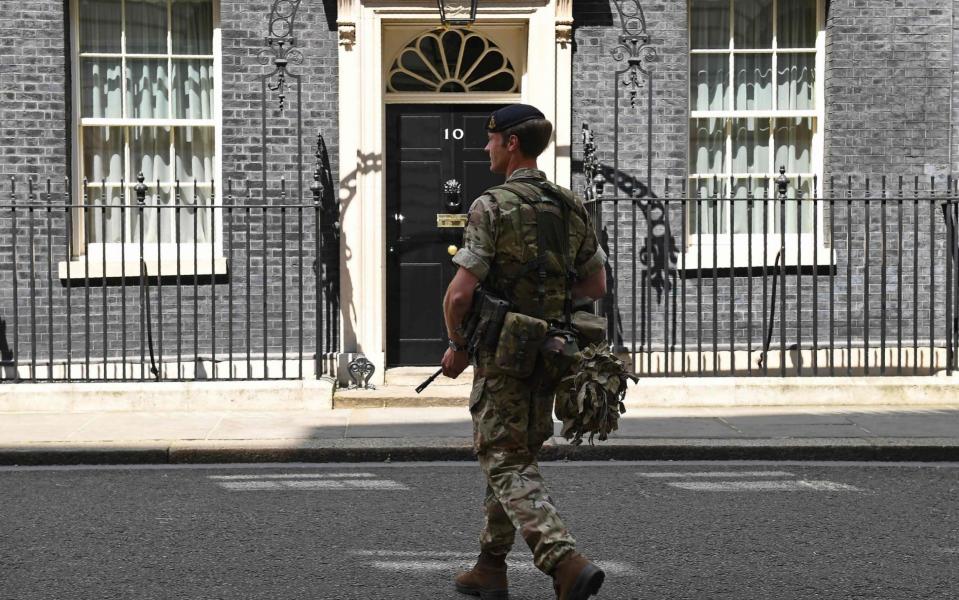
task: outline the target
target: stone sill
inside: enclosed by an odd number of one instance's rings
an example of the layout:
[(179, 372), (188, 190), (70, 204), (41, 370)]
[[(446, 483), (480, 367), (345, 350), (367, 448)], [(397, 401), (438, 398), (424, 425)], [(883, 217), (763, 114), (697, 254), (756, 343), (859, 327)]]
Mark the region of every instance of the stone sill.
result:
[[(108, 260), (104, 263), (102, 259), (90, 257), (89, 261), (84, 259), (72, 260), (69, 264), (69, 278), (66, 261), (59, 261), (58, 266), (58, 276), (61, 281), (74, 281), (89, 279), (115, 279), (138, 280), (141, 268), (139, 259), (123, 261), (117, 260)], [(182, 256), (179, 262), (179, 271), (176, 259), (164, 260), (158, 264), (156, 259), (145, 259), (147, 275), (153, 277), (159, 276), (164, 277), (174, 276), (191, 277), (195, 275), (204, 276), (215, 276), (229, 274), (227, 258), (198, 258), (194, 264), (194, 257)], [(89, 265), (89, 274), (86, 270)]]

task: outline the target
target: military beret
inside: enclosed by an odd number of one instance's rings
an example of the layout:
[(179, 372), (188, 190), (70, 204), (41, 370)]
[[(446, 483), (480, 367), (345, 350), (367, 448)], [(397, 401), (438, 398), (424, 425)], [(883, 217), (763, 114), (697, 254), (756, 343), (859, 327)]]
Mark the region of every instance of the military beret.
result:
[(494, 111), (489, 118), (486, 127), (489, 132), (500, 132), (519, 124), (534, 119), (545, 119), (544, 114), (536, 108), (530, 105), (524, 104), (512, 104)]

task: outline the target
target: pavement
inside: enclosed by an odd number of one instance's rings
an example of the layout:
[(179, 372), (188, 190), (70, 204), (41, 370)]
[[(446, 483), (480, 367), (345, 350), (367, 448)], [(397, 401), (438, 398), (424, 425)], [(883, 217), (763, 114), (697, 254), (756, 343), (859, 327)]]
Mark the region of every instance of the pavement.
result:
[[(472, 460), (470, 414), (465, 406), (397, 408), (351, 408), (259, 411), (241, 410), (74, 412), (0, 412), (0, 461), (1, 465), (236, 463), (275, 462), (381, 462), (427, 460)], [(541, 456), (545, 460), (810, 460), (959, 461), (959, 397), (954, 404), (894, 406), (761, 406), (652, 408), (629, 402), (618, 431), (606, 441), (574, 446), (557, 434), (546, 443)]]

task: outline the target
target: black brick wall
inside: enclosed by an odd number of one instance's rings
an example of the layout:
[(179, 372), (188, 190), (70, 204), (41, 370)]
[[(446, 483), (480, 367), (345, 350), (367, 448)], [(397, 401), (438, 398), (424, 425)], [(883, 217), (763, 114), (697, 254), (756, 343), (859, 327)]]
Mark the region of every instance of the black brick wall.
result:
[[(888, 344), (894, 344), (901, 323), (907, 348), (911, 343), (915, 326), (919, 340), (928, 340), (930, 318), (934, 319), (935, 337), (945, 337), (946, 262), (944, 225), (938, 201), (928, 202), (932, 176), (941, 195), (951, 163), (953, 55), (952, 4), (923, 0), (895, 3), (866, 0), (832, 0), (828, 6), (825, 87), (825, 178), (836, 177), (838, 204), (821, 203), (824, 244), (833, 231), (834, 267), (817, 269), (815, 294), (812, 269), (788, 269), (785, 288), (777, 291), (786, 304), (786, 343), (810, 348), (815, 314), (820, 347), (830, 339), (830, 287), (833, 295), (832, 332), (838, 344), (851, 336), (855, 345), (862, 345), (867, 329), (871, 347), (879, 346), (884, 319)], [(683, 207), (679, 200), (666, 201), (665, 177), (673, 180), (669, 191), (676, 199), (685, 173), (688, 141), (687, 24), (686, 3), (644, 2), (643, 9), (659, 60), (654, 66), (652, 203), (605, 204), (599, 221), (609, 242), (624, 340), (660, 348), (667, 342), (678, 350), (685, 334), (687, 350), (694, 349), (699, 338), (711, 350), (714, 324), (720, 350), (727, 349), (732, 335), (741, 349), (750, 337), (754, 349), (762, 342), (763, 300), (762, 258), (755, 258), (751, 297), (747, 292), (747, 269), (688, 271), (679, 270)], [(624, 173), (615, 191), (612, 184), (615, 70), (625, 67), (611, 56), (622, 27), (614, 3), (604, 0), (576, 3), (573, 124), (588, 121), (596, 136), (597, 158), (607, 177), (605, 196), (642, 191), (647, 182), (646, 118), (645, 86), (634, 110), (621, 99), (619, 115), (619, 165)], [(651, 243), (656, 258), (649, 309), (645, 306), (647, 214), (667, 214), (672, 240), (664, 246), (661, 229), (655, 229)], [(870, 177), (869, 240), (866, 244), (867, 216), (863, 201), (856, 200), (848, 217), (846, 211), (846, 175), (854, 175), (852, 197), (864, 197), (865, 178)], [(900, 173), (910, 191), (919, 175), (922, 200), (913, 204), (914, 192), (906, 191), (900, 217), (897, 187)], [(902, 227), (902, 299), (899, 303), (899, 223)], [(767, 302), (771, 302), (773, 270), (771, 256), (765, 281)], [(574, 139), (574, 173), (581, 167), (582, 145)], [(777, 303), (773, 346), (780, 344), (780, 313)], [(881, 176), (888, 176), (888, 200), (882, 205)], [(883, 247), (886, 261), (886, 287), (882, 287)], [(656, 278), (672, 281), (668, 295)], [(752, 312), (752, 335), (747, 337), (748, 311)], [(580, 192), (582, 177), (574, 176), (574, 184)]]
[[(27, 192), (27, 177), (53, 178), (52, 210), (19, 208), (15, 224), (10, 209), (0, 211), (0, 316), (5, 323), (0, 348), (6, 361), (18, 342), (20, 364), (46, 359), (52, 332), (55, 355), (63, 358), (69, 336), (73, 362), (84, 362), (88, 346), (93, 359), (103, 356), (103, 326), (108, 322), (108, 356), (119, 356), (124, 344), (121, 323), (126, 310), (126, 355), (140, 356), (142, 307), (139, 284), (132, 278), (125, 287), (114, 280), (105, 288), (95, 279), (87, 290), (82, 279), (69, 290), (48, 272), (67, 256), (66, 211), (60, 208), (66, 199), (67, 151), (70, 141), (67, 62), (64, 2), (58, 1), (20, 3), (30, 8), (5, 7), (0, 20), (0, 86), (4, 98), (0, 129), (0, 175), (4, 177), (2, 202), (10, 202), (10, 175), (16, 179), (16, 203), (48, 202), (42, 190), (31, 198)], [(303, 3), (296, 20), (296, 46), (303, 56), (302, 65), (291, 64), (284, 112), (270, 96), (267, 107), (267, 194), (262, 193), (261, 77), (274, 67), (259, 62), (268, 26), (269, 6), (250, 0), (222, 0), (220, 14), (222, 37), (222, 160), (224, 180), (233, 180), (235, 203), (298, 204), (296, 118), (302, 118), (303, 202), (309, 205), (316, 134), (324, 134), (336, 181), (337, 39), (334, 14), (326, 13), (331, 3)], [(264, 217), (262, 209), (223, 211), (225, 255), (232, 251), (229, 276), (219, 279), (215, 290), (201, 279), (195, 294), (191, 277), (164, 279), (162, 289), (152, 288), (153, 335), (156, 352), (163, 337), (163, 355), (175, 354), (179, 328), (182, 355), (210, 354), (215, 334), (218, 355), (227, 350), (229, 314), (233, 313), (234, 350), (245, 355), (249, 314), (253, 356), (266, 351), (278, 357), (283, 350), (281, 332), (286, 321), (287, 353), (297, 353), (302, 329), (305, 355), (315, 350), (317, 280), (313, 276), (316, 234), (314, 210), (289, 208), (283, 213), (276, 207)], [(335, 266), (338, 257), (326, 250), (324, 255)], [(235, 296), (232, 312), (227, 301), (231, 287)], [(281, 194), (281, 178), (286, 180), (285, 202)], [(302, 290), (303, 320), (300, 328), (300, 291)], [(251, 308), (247, 311), (245, 298), (249, 287)], [(264, 345), (263, 320), (270, 339)], [(298, 98), (296, 75), (303, 88)], [(284, 279), (286, 311), (282, 311)], [(321, 326), (321, 344), (328, 336)], [(145, 201), (153, 202), (151, 189)], [(14, 287), (14, 253), (17, 277)]]
[[(828, 3), (826, 65), (825, 175), (841, 181), (839, 204), (820, 203), (836, 252), (834, 268), (819, 269), (818, 293), (814, 294), (812, 272), (789, 273), (785, 290), (787, 345), (801, 337), (808, 348), (814, 314), (818, 316), (820, 340), (828, 340), (829, 290), (832, 285), (836, 340), (863, 340), (868, 292), (871, 341), (877, 344), (883, 307), (888, 336), (893, 339), (902, 315), (904, 336), (927, 340), (931, 315), (937, 336), (943, 335), (946, 270), (943, 221), (937, 203), (927, 201), (933, 175), (937, 194), (958, 157), (949, 144), (959, 138), (959, 81), (954, 69), (959, 33), (954, 17), (959, 3), (930, 0), (832, 0)], [(653, 78), (640, 89), (636, 108), (629, 108), (621, 84), (619, 165), (625, 175), (616, 185), (620, 194), (651, 188), (653, 203), (604, 208), (599, 222), (608, 235), (620, 234), (613, 245), (624, 337), (659, 345), (667, 338), (676, 345), (683, 335), (676, 314), (685, 315), (687, 348), (694, 347), (697, 335), (711, 348), (713, 323), (717, 324), (717, 339), (727, 346), (731, 329), (740, 345), (746, 342), (747, 310), (752, 309), (754, 348), (761, 340), (762, 268), (753, 269), (753, 294), (748, 296), (746, 272), (677, 271), (683, 205), (676, 199), (688, 152), (688, 62), (686, 2), (643, 1), (651, 42), (658, 54)], [(234, 201), (280, 203), (280, 180), (285, 177), (287, 202), (297, 202), (295, 116), (302, 115), (304, 170), (309, 174), (315, 134), (324, 133), (337, 179), (337, 39), (333, 2), (302, 4), (297, 22), (297, 45), (305, 60), (290, 71), (302, 77), (302, 97), (297, 97), (294, 77), (288, 80), (287, 109), (281, 114), (272, 99), (268, 107), (267, 192), (261, 186), (261, 76), (271, 69), (259, 61), (267, 26), (267, 7), (251, 0), (221, 0), (223, 67), (223, 176), (235, 180)], [(52, 203), (62, 205), (71, 134), (64, 3), (57, 0), (5, 5), (0, 21), (0, 175), (4, 178), (2, 201), (9, 201), (9, 176), (15, 176), (18, 202), (27, 202), (26, 177), (53, 177)], [(85, 289), (75, 287), (70, 294), (72, 317), (66, 318), (66, 288), (48, 280), (45, 265), (63, 260), (67, 243), (65, 217), (59, 208), (47, 222), (45, 209), (36, 210), (31, 232), (29, 210), (21, 209), (15, 224), (10, 210), (0, 211), (0, 317), (7, 325), (0, 346), (6, 359), (14, 337), (18, 337), (23, 361), (25, 344), (35, 335), (38, 359), (46, 356), (50, 332), (46, 316), (52, 314), (56, 352), (69, 329), (75, 359), (86, 345)], [(210, 286), (197, 286), (201, 316), (194, 323), (192, 279), (180, 286), (184, 354), (192, 354), (194, 325), (201, 353), (209, 353), (214, 321), (219, 351), (225, 349), (228, 285), (233, 286), (235, 301), (245, 306), (248, 279), (254, 355), (262, 346), (261, 326), (265, 314), (271, 354), (282, 350), (279, 340), (283, 245), (278, 212), (272, 212), (265, 226), (261, 211), (253, 210), (248, 241), (244, 211), (223, 215), (233, 252), (230, 277), (216, 285), (217, 308), (210, 312)], [(599, 160), (608, 174), (613, 165), (614, 94), (622, 64), (611, 58), (621, 32), (620, 18), (611, 0), (575, 1), (572, 124), (589, 123), (596, 135)], [(286, 323), (298, 320), (299, 288), (303, 288), (305, 351), (313, 350), (315, 283), (312, 273), (315, 236), (310, 210), (305, 218), (303, 280), (299, 281), (298, 243), (300, 214), (287, 210)], [(102, 313), (102, 289), (96, 281), (90, 292), (91, 352), (102, 353), (102, 322), (117, 323), (126, 298), (129, 351), (139, 353), (140, 288), (107, 287), (107, 318)], [(649, 316), (632, 321), (633, 289), (638, 313), (644, 314), (646, 215), (665, 215), (669, 228), (654, 231), (654, 245), (661, 247), (664, 231), (673, 237), (656, 263), (672, 286), (662, 298), (656, 284)], [(872, 202), (868, 221), (861, 200), (846, 218), (845, 175), (856, 175), (854, 196), (862, 196), (866, 176), (876, 197), (881, 175), (891, 176), (889, 200)], [(169, 279), (162, 285), (164, 353), (170, 353), (176, 335), (177, 286)], [(918, 216), (908, 190), (899, 218), (897, 175), (923, 177)], [(245, 353), (246, 308), (234, 308), (234, 349)], [(648, 111), (645, 92), (652, 85), (652, 181), (646, 168)], [(16, 260), (19, 329), (13, 333), (14, 228), (17, 232)], [(900, 222), (903, 241), (903, 302), (897, 299)], [(886, 233), (887, 288), (881, 289), (882, 233)], [(577, 136), (573, 145), (574, 174), (581, 170), (582, 146)], [(115, 327), (109, 333), (110, 355), (118, 354), (121, 341)], [(287, 350), (296, 350), (299, 331), (289, 328)], [(262, 295), (264, 261), (268, 272), (266, 310)], [(665, 177), (672, 178), (672, 201), (666, 202)], [(251, 279), (246, 273), (246, 243), (250, 244)], [(30, 313), (37, 313), (38, 329), (30, 330)], [(652, 339), (641, 337), (645, 327), (652, 327)], [(697, 288), (702, 287), (702, 306), (696, 302)], [(40, 268), (30, 272), (31, 255)], [(308, 179), (301, 182), (309, 202)], [(685, 281), (686, 299), (677, 298)], [(663, 314), (670, 313), (669, 336)], [(33, 198), (46, 201), (42, 188)], [(605, 194), (615, 193), (611, 179)], [(54, 250), (48, 261), (47, 239)], [(771, 293), (771, 274), (764, 282)]]
[(827, 70), (825, 78), (826, 110), (826, 144), (825, 167), (827, 175), (861, 174), (874, 176), (907, 174), (945, 177), (950, 169), (951, 88), (953, 68), (952, 47), (952, 3), (933, 0), (908, 0), (891, 4), (883, 0), (834, 0), (829, 3), (827, 26)]

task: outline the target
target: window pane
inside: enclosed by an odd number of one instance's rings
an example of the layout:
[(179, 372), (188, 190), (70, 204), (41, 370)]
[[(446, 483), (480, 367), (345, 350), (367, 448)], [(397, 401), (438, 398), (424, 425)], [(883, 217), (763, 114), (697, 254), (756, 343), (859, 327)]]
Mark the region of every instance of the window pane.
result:
[(213, 127), (176, 127), (174, 133), (174, 140), (176, 168), (176, 178), (182, 182), (190, 182), (196, 180), (202, 183), (210, 181), (213, 177), (214, 131)]
[(803, 178), (801, 184), (802, 198), (797, 200), (797, 178), (791, 178), (787, 191), (787, 200), (783, 202), (777, 199), (773, 203), (773, 232), (782, 232), (783, 213), (785, 217), (785, 232), (794, 234), (800, 231), (800, 220), (801, 222), (801, 233), (811, 234), (813, 230), (813, 201), (811, 197), (812, 181), (808, 178)]
[(766, 119), (736, 119), (733, 124), (733, 145), (732, 170), (736, 173), (767, 173), (769, 169), (770, 147), (770, 121)]
[(167, 60), (163, 59), (127, 59), (127, 118), (169, 118)]
[(454, 78), (458, 75), (457, 65), (462, 45), (463, 39), (462, 35), (452, 29), (444, 33), (442, 37), (442, 47), (445, 58), (445, 66), (448, 76)]
[(146, 182), (154, 188), (158, 179), (161, 183), (170, 181), (171, 172), (169, 163), (170, 147), (170, 133), (169, 128), (161, 127), (136, 127), (131, 129), (131, 177), (135, 177), (139, 172), (143, 172)]
[(121, 53), (121, 9), (120, 0), (79, 0), (78, 8), (79, 22), (79, 46), (80, 52), (98, 52)]
[(808, 173), (812, 171), (812, 146), (813, 130), (812, 119), (806, 118), (781, 118), (775, 120), (775, 168), (784, 167), (788, 173)]
[(751, 197), (755, 200), (751, 207), (752, 234), (761, 234), (763, 230), (763, 206), (761, 201), (764, 196), (764, 183), (762, 179), (751, 178), (753, 179), (738, 179), (734, 181), (733, 190), (733, 197), (738, 199), (733, 205), (733, 233), (750, 233), (749, 223), (750, 219), (750, 206), (747, 199)]
[(211, 0), (174, 0), (172, 4), (172, 16), (171, 31), (174, 54), (195, 54), (207, 55), (212, 54), (213, 17), (212, 4)]
[(801, 110), (806, 109), (810, 110), (815, 108), (814, 92), (815, 70), (815, 55), (810, 53), (803, 54), (781, 53), (778, 56), (778, 96), (777, 100), (778, 108), (782, 110), (797, 109)]
[(123, 128), (117, 127), (82, 127), (83, 149), (84, 177), (91, 182), (99, 182), (103, 180), (111, 182), (119, 182), (124, 176), (124, 151)]
[(173, 60), (173, 96), (172, 101), (174, 118), (197, 119), (213, 119), (212, 98), (214, 81), (212, 61), (200, 59)]
[(767, 110), (772, 108), (772, 56), (765, 54), (750, 54), (735, 56), (735, 110)]
[(817, 32), (816, 15), (816, 0), (780, 0), (778, 10), (778, 48), (811, 48), (815, 46)]
[(692, 110), (729, 110), (727, 88), (728, 75), (726, 71), (728, 67), (728, 55), (694, 55), (690, 57), (691, 72), (690, 83), (690, 98)]
[[(692, 182), (695, 195), (689, 206), (689, 215), (690, 221), (689, 230), (693, 235), (691, 242), (696, 243), (695, 233), (709, 234), (718, 233), (725, 233), (727, 229), (729, 204), (728, 200), (722, 200), (726, 195), (726, 180), (721, 179), (716, 182), (712, 180), (706, 181)], [(713, 197), (715, 187), (716, 198)]]
[(692, 0), (690, 8), (690, 26), (691, 48), (696, 49), (724, 49), (729, 47), (729, 0)]
[(81, 96), (81, 116), (85, 118), (122, 118), (121, 91), (121, 82), (120, 78), (121, 66), (120, 59), (106, 58), (83, 58), (80, 62)]
[(773, 0), (735, 0), (734, 40), (735, 48), (740, 49), (764, 49), (772, 47), (773, 14)]
[(724, 120), (720, 119), (695, 119), (691, 121), (690, 134), (690, 172), (700, 174), (723, 173), (725, 169), (725, 152), (726, 140)]
[[(163, 221), (161, 225), (161, 234), (165, 243), (173, 240), (172, 227), (172, 208), (145, 208), (141, 209), (134, 209), (131, 218), (131, 227), (128, 238), (135, 242), (140, 242), (140, 228), (142, 219), (143, 237), (145, 243), (157, 243), (157, 220), (158, 212), (162, 212)], [(171, 205), (171, 191), (169, 185), (161, 185), (159, 191), (155, 182), (147, 181), (148, 189), (145, 204), (150, 205), (162, 205), (167, 206)]]
[(164, 54), (168, 53), (167, 40), (167, 0), (126, 0), (126, 36), (128, 53), (155, 53)]
[(117, 185), (113, 186), (108, 185), (104, 187), (88, 186), (88, 204), (95, 205), (85, 210), (84, 218), (87, 243), (109, 243), (120, 242), (122, 238), (121, 212), (119, 208), (124, 202), (124, 189)]
[[(211, 210), (203, 207), (210, 207), (210, 191), (209, 187), (194, 186), (192, 182), (188, 183), (182, 182), (179, 189), (179, 204), (181, 208), (178, 215), (179, 227), (179, 241), (191, 243), (195, 241), (201, 243), (210, 242)], [(196, 235), (194, 238), (194, 227), (196, 227)], [(174, 218), (178, 217), (174, 213)]]

